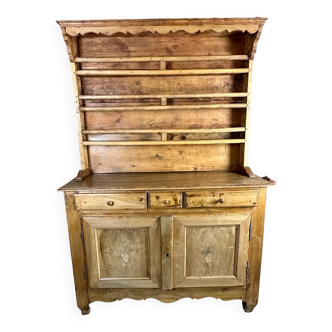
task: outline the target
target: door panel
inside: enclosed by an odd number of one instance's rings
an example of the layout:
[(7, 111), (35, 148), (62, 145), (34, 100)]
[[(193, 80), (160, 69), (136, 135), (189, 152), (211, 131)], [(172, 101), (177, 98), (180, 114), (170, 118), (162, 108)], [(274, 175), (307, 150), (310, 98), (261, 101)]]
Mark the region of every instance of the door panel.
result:
[(148, 218), (142, 217), (129, 218), (113, 217), (92, 217), (90, 218), (83, 218), (83, 226), (89, 278), (89, 284), (91, 288), (159, 288), (161, 283), (161, 255), (160, 220), (153, 217)]
[(178, 216), (173, 219), (174, 249), (174, 288), (191, 287), (237, 286), (245, 285), (246, 281), (246, 271), (248, 255), (248, 248), (250, 215), (239, 215), (193, 216)]

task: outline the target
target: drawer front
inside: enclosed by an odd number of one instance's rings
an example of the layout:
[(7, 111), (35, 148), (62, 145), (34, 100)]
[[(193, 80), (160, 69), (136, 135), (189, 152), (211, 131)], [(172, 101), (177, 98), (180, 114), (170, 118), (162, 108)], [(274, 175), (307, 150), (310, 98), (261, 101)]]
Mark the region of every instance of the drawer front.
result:
[(164, 192), (160, 193), (156, 193), (152, 192), (154, 193), (149, 193), (149, 208), (151, 209), (164, 208), (181, 208), (181, 193), (176, 193), (172, 192), (172, 193), (168, 192), (164, 193)]
[(80, 210), (89, 209), (106, 209), (110, 210), (127, 209), (146, 209), (146, 193), (133, 194), (81, 194), (75, 195), (76, 208)]
[(257, 195), (257, 190), (247, 190), (243, 191), (225, 191), (203, 192), (190, 192), (186, 193), (186, 207), (189, 208), (216, 207), (220, 207), (251, 206), (251, 207), (256, 205)]

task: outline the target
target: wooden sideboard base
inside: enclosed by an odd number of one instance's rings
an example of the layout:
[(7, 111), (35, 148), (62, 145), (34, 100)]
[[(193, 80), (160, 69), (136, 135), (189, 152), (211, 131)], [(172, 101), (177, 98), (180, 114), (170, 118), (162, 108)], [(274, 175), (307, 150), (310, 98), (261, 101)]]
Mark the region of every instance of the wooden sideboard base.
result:
[(135, 300), (145, 300), (149, 298), (153, 298), (164, 303), (173, 303), (183, 298), (200, 299), (207, 297), (212, 297), (216, 299), (220, 299), (225, 301), (232, 300), (245, 300), (246, 289), (244, 285), (239, 287), (230, 287), (214, 288), (210, 287), (202, 288), (182, 288), (170, 290), (156, 289), (89, 289), (89, 297), (91, 302), (100, 301), (107, 302), (111, 302), (128, 298)]

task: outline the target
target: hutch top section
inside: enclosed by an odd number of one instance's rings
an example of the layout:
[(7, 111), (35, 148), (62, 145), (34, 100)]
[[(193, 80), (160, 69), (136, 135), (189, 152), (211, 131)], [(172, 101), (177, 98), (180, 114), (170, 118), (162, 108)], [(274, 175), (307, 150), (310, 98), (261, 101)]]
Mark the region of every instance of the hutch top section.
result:
[(234, 18), (230, 19), (163, 19), (139, 20), (58, 21), (66, 44), (72, 70), (77, 118), (81, 165), (81, 169), (90, 169), (94, 173), (204, 171), (241, 171), (247, 167), (252, 71), (252, 63), (256, 50), (257, 43), (266, 18)]

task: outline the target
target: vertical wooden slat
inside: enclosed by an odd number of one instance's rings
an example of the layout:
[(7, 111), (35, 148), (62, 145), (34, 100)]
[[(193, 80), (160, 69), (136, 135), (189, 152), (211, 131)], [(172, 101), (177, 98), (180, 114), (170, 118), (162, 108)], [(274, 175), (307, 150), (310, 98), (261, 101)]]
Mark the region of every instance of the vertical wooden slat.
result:
[(76, 294), (77, 301), (77, 305), (81, 310), (83, 314), (87, 314), (90, 312), (89, 303), (90, 303), (88, 293), (88, 281), (86, 278), (85, 264), (83, 243), (82, 239), (81, 230), (81, 225), (79, 216), (75, 208), (74, 195), (71, 191), (65, 194), (65, 198), (67, 219), (69, 235), (71, 254), (72, 260)]
[(75, 73), (78, 68), (79, 65), (75, 63), (71, 63), (71, 67), (73, 80), (73, 84), (75, 104), (76, 111), (77, 125), (78, 136), (80, 156), (81, 164), (81, 169), (85, 169), (89, 167), (88, 160), (87, 147), (82, 144), (82, 142), (86, 140), (85, 134), (84, 136), (81, 131), (85, 130), (84, 111), (80, 110), (80, 109), (83, 105), (82, 101), (78, 99), (78, 96), (82, 93), (81, 84), (81, 80)]
[(251, 101), (252, 79), (253, 60), (249, 60), (249, 71), (245, 80), (244, 78), (244, 86), (246, 86), (248, 95), (247, 96), (247, 106), (242, 125), (246, 126), (245, 127), (245, 143), (242, 145), (241, 150), (241, 163), (243, 167), (247, 167), (248, 165), (248, 145), (249, 133), (250, 117)]
[[(87, 148), (81, 143), (86, 140), (86, 135), (82, 134), (82, 131), (85, 130), (85, 118), (84, 112), (80, 109), (83, 105), (83, 101), (79, 99), (79, 95), (82, 95), (82, 89), (81, 78), (76, 75), (76, 71), (80, 70), (80, 63), (71, 62), (71, 68), (72, 74), (74, 95), (76, 114), (77, 122), (77, 126), (79, 146), (81, 166), (82, 169), (85, 169), (89, 167)], [(67, 48), (70, 44), (71, 52), (74, 57), (78, 55), (77, 42), (77, 38), (68, 36), (66, 36), (68, 39)]]
[[(160, 70), (166, 70), (166, 62), (165, 60), (161, 60), (160, 63)], [(167, 98), (163, 97), (161, 99), (161, 105), (165, 106), (166, 104), (167, 106)]]
[(161, 224), (162, 258), (162, 288), (168, 290), (173, 289), (173, 216), (161, 216)]

